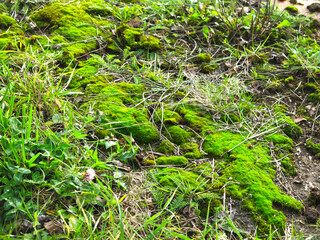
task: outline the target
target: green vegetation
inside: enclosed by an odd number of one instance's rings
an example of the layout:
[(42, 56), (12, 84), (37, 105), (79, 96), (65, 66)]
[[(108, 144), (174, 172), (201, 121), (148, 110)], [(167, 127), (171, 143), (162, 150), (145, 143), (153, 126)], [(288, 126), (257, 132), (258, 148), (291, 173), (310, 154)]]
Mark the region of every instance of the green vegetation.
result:
[[(320, 156), (317, 131), (319, 124), (318, 104), (320, 97), (319, 78), (320, 50), (314, 21), (298, 14), (294, 6), (283, 12), (273, 9), (271, 1), (260, 3), (248, 12), (240, 2), (228, 1), (143, 0), (137, 1), (69, 0), (39, 0), (25, 1), (19, 0), (0, 3), (0, 194), (0, 239), (106, 239), (182, 239), (225, 239), (229, 236), (245, 239), (304, 239), (303, 233), (288, 229), (292, 215), (302, 217), (304, 206), (289, 189), (291, 182), (287, 178), (297, 175), (295, 163), (299, 156), (296, 152), (297, 144), (303, 144), (313, 155)], [(243, 214), (252, 224), (244, 224), (238, 216)]]

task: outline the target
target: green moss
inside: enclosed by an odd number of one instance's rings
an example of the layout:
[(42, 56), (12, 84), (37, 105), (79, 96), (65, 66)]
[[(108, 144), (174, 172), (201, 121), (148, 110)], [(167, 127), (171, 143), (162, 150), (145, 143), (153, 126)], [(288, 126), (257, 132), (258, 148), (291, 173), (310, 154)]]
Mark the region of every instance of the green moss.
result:
[(174, 147), (169, 141), (165, 140), (161, 142), (156, 150), (158, 152), (163, 153), (169, 155), (173, 153)]
[(298, 12), (298, 8), (294, 6), (288, 6), (284, 9), (286, 10), (290, 13), (293, 14), (297, 14)]
[(206, 162), (207, 163), (198, 164), (194, 164), (189, 167), (189, 170), (202, 176), (213, 176), (215, 178), (219, 177), (218, 176), (218, 175), (214, 170), (211, 164)]
[(94, 83), (94, 78), (91, 78), (92, 84), (89, 84), (85, 89), (87, 94), (97, 94), (98, 102), (94, 99), (88, 99), (90, 100), (81, 106), (84, 107), (88, 107), (88, 105), (94, 104), (96, 110), (101, 110), (104, 114), (100, 121), (104, 125), (106, 130), (110, 129), (114, 131), (115, 130), (123, 134), (129, 135), (131, 134), (136, 141), (142, 143), (151, 143), (159, 140), (159, 136), (157, 131), (149, 121), (149, 118), (146, 109), (138, 109), (127, 106), (142, 99), (142, 94), (144, 91), (144, 86), (142, 85), (131, 84), (127, 83), (111, 84), (104, 82), (98, 78), (96, 83)]
[(121, 23), (121, 25), (117, 28), (117, 32), (119, 36), (120, 35), (124, 45), (131, 47), (133, 49), (143, 48), (152, 51), (158, 50), (162, 47), (161, 43), (159, 39), (153, 36), (144, 36), (143, 34), (143, 30), (139, 28), (135, 28), (131, 27), (126, 24)]
[(207, 53), (202, 53), (198, 54), (196, 58), (197, 60), (197, 62), (202, 63), (209, 63), (211, 60), (211, 55)]
[(187, 186), (188, 190), (188, 192), (200, 192), (205, 190), (207, 185), (203, 184), (199, 184), (201, 183), (205, 183), (206, 182), (204, 178), (193, 172), (182, 170), (184, 169), (164, 168), (160, 168), (156, 170), (159, 172), (155, 175), (155, 176), (161, 185), (167, 188), (171, 189), (175, 189), (178, 187)]
[(280, 134), (275, 133), (277, 134), (272, 134), (265, 137), (267, 139), (265, 140), (271, 141), (277, 146), (281, 147), (281, 149), (286, 150), (292, 150), (293, 144), (293, 140)]
[(215, 194), (211, 194), (203, 193), (205, 194), (200, 194), (199, 193), (197, 203), (198, 201), (198, 207), (200, 211), (200, 216), (204, 218), (207, 218), (207, 216), (214, 216), (219, 210), (222, 204), (219, 197)]
[(154, 118), (156, 123), (159, 124), (163, 123), (166, 124), (178, 124), (181, 119), (181, 116), (176, 112), (170, 110), (166, 110), (159, 109), (156, 113)]
[[(292, 157), (293, 156), (288, 156), (290, 157), (286, 157), (281, 160), (281, 163), (282, 171), (289, 176), (293, 176), (297, 174), (296, 170), (294, 166), (294, 161)], [(282, 157), (281, 155), (278, 157)]]
[(320, 144), (315, 144), (315, 143), (311, 141), (307, 141), (306, 144), (306, 148), (310, 150), (314, 155), (315, 153), (315, 155), (320, 153)]
[(239, 116), (233, 113), (222, 113), (221, 116), (221, 120), (229, 124), (236, 123), (236, 122), (240, 122), (240, 120)]
[(181, 150), (186, 153), (183, 155), (187, 158), (195, 159), (199, 159), (203, 156), (200, 151), (199, 148), (198, 144), (194, 143), (185, 143), (181, 145)]
[(215, 67), (212, 65), (204, 63), (203, 62), (200, 66), (200, 71), (204, 73), (212, 73), (214, 71)]
[(145, 159), (141, 162), (143, 166), (151, 166), (156, 165), (156, 162), (154, 160), (150, 159)]
[[(62, 59), (61, 57), (63, 63), (69, 64), (75, 56), (77, 57), (97, 48), (97, 41), (92, 37), (103, 37), (111, 34), (96, 25), (102, 26), (103, 25), (111, 28), (115, 25), (106, 20), (102, 20), (89, 15), (86, 11), (89, 8), (82, 3), (77, 2), (73, 2), (69, 4), (59, 3), (49, 3), (44, 8), (37, 11), (31, 15), (32, 20), (36, 23), (39, 28), (44, 29), (50, 33), (51, 35), (60, 37), (59, 40), (54, 44), (61, 44), (60, 47), (64, 52)], [(98, 4), (97, 1), (86, 1), (86, 4), (92, 4), (90, 5)], [(99, 4), (102, 4), (101, 0)]]
[(12, 18), (6, 15), (2, 14), (0, 14), (0, 29), (6, 29), (14, 24), (15, 24), (15, 20)]
[[(212, 155), (218, 159), (223, 154), (229, 151), (229, 153), (224, 155), (223, 159), (219, 160), (225, 162), (225, 167), (219, 180), (226, 183), (231, 180), (237, 183), (226, 186), (227, 193), (235, 198), (241, 199), (245, 199), (244, 206), (252, 212), (257, 220), (259, 217), (263, 220), (258, 221), (259, 227), (259, 232), (271, 225), (274, 229), (278, 229), (283, 232), (286, 225), (286, 219), (282, 212), (278, 211), (272, 208), (273, 203), (278, 203), (284, 206), (299, 210), (303, 207), (301, 203), (290, 197), (282, 194), (279, 188), (273, 182), (275, 171), (271, 163), (273, 159), (269, 155), (269, 149), (257, 144), (253, 148), (251, 142), (244, 142), (245, 137), (235, 133), (227, 132), (215, 132), (207, 137), (203, 145), (204, 151)], [(281, 140), (289, 142), (285, 138)], [(263, 232), (266, 234), (269, 232)]]
[(303, 134), (302, 129), (289, 117), (284, 114), (281, 114), (282, 118), (282, 120), (285, 124), (283, 128), (282, 126), (282, 129), (286, 135), (287, 134), (290, 138), (297, 138)]
[(184, 117), (185, 122), (187, 123), (189, 127), (190, 127), (196, 131), (200, 132), (202, 128), (208, 125), (206, 118), (202, 117), (200, 117), (190, 112), (187, 112)]
[(157, 165), (182, 165), (184, 166), (188, 164), (188, 160), (184, 157), (180, 156), (174, 156), (168, 157), (162, 156), (164, 157), (160, 157), (155, 160)]
[(188, 142), (191, 137), (191, 133), (186, 131), (180, 127), (178, 126), (170, 126), (165, 129), (168, 130), (164, 133), (167, 138), (174, 143), (180, 145), (184, 143)]
[(141, 39), (141, 43), (144, 48), (149, 50), (152, 51), (160, 50), (162, 46), (160, 40), (157, 38), (153, 36), (142, 36)]
[(308, 95), (308, 97), (309, 101), (313, 102), (317, 102), (320, 101), (320, 93), (312, 93)]

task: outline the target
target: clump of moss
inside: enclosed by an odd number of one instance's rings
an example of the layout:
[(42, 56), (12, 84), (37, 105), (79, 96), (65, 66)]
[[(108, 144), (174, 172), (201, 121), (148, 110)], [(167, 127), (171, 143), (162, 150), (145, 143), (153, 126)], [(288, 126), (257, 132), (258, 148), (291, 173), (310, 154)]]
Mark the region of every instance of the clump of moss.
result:
[(223, 156), (221, 161), (225, 161), (225, 167), (219, 180), (226, 183), (231, 179), (238, 184), (231, 184), (226, 187), (228, 194), (238, 199), (245, 199), (243, 206), (252, 212), (259, 226), (259, 231), (264, 234), (269, 233), (264, 231), (270, 226), (283, 232), (286, 225), (286, 219), (282, 212), (278, 211), (272, 208), (273, 203), (278, 203), (284, 206), (292, 208), (296, 210), (300, 210), (304, 207), (300, 202), (288, 196), (282, 194), (279, 188), (272, 181), (276, 172), (271, 164), (272, 159), (269, 155), (269, 149), (258, 144), (252, 147), (252, 143), (244, 143), (244, 137), (239, 134), (228, 132), (215, 132), (207, 137), (203, 145), (203, 150), (217, 158)]
[(214, 214), (218, 212), (222, 204), (220, 198), (220, 197), (215, 194), (202, 193), (204, 194), (199, 194), (197, 198), (198, 208), (200, 210), (200, 214), (199, 215), (204, 218), (205, 218), (208, 216), (214, 216)]
[(284, 9), (290, 13), (290, 14), (295, 15), (298, 13), (298, 8), (294, 6), (288, 6)]
[(170, 124), (174, 125), (178, 124), (181, 119), (181, 116), (176, 112), (169, 110), (165, 109), (165, 110), (158, 109), (155, 115), (155, 122), (158, 123)]
[(240, 120), (239, 116), (233, 113), (222, 113), (221, 116), (221, 120), (229, 124), (236, 123), (236, 122), (240, 122)]
[(306, 142), (306, 148), (310, 150), (313, 154), (318, 155), (320, 156), (320, 144), (315, 144), (315, 143), (311, 141), (307, 141), (309, 142)]
[(203, 73), (212, 73), (215, 69), (216, 68), (212, 65), (204, 63), (203, 62), (200, 66), (200, 71)]
[[(64, 38), (59, 43), (61, 48), (65, 53), (61, 59), (63, 64), (69, 64), (73, 59), (73, 58), (84, 54), (87, 52), (97, 48), (97, 41), (91, 37), (102, 37), (111, 35), (101, 28), (97, 28), (96, 25), (108, 26), (110, 28), (115, 26), (109, 21), (92, 16), (86, 11), (89, 8), (78, 2), (67, 4), (55, 2), (47, 5), (30, 16), (32, 20), (36, 23), (38, 27), (47, 31), (53, 36), (63, 36)], [(84, 1), (88, 4), (96, 4), (96, 1)], [(67, 43), (69, 44), (62, 44)]]
[(187, 158), (195, 159), (199, 159), (203, 156), (200, 151), (199, 148), (198, 144), (194, 143), (185, 143), (181, 145), (181, 147), (182, 151), (186, 153), (183, 155)]
[(165, 140), (161, 142), (156, 150), (157, 151), (161, 153), (163, 153), (169, 155), (173, 153), (174, 148), (173, 144), (166, 140)]
[(196, 58), (198, 63), (209, 63), (212, 59), (211, 60), (211, 55), (207, 53), (201, 53), (199, 54), (198, 54)]
[[(133, 138), (138, 142), (143, 143), (151, 143), (159, 140), (159, 136), (157, 131), (149, 121), (148, 113), (146, 109), (137, 109), (126, 106), (142, 99), (142, 94), (144, 91), (144, 86), (142, 85), (125, 83), (113, 84), (106, 83), (99, 81), (91, 84), (86, 88), (86, 92), (90, 94), (97, 94), (99, 101), (97, 102), (93, 99), (89, 99), (89, 101), (82, 106), (85, 107), (89, 104), (95, 103), (95, 109), (102, 111), (104, 114), (100, 121), (105, 127), (105, 129), (115, 129), (119, 132), (126, 135), (132, 134)], [(94, 79), (91, 79), (92, 82)]]
[(164, 133), (167, 138), (174, 143), (180, 145), (184, 143), (188, 142), (191, 137), (191, 133), (186, 131), (180, 127), (178, 126), (170, 126), (166, 128), (168, 130)]
[(161, 41), (157, 38), (153, 36), (142, 36), (140, 42), (141, 40), (141, 44), (144, 48), (149, 50), (152, 51), (160, 50), (162, 46), (161, 43)]
[(119, 36), (121, 36), (122, 42), (123, 40), (124, 45), (131, 47), (133, 49), (144, 48), (153, 51), (161, 49), (161, 43), (159, 39), (155, 37), (151, 36), (144, 36), (143, 34), (143, 30), (140, 28), (135, 28), (123, 23), (121, 23), (121, 25), (117, 28), (117, 32)]
[(0, 29), (5, 29), (13, 25), (14, 23), (15, 25), (15, 20), (12, 18), (6, 15), (2, 14), (0, 14)]
[[(297, 172), (294, 166), (294, 160), (292, 158), (292, 154), (291, 156), (283, 158), (281, 161), (281, 163), (282, 171), (289, 176), (292, 176), (297, 175)], [(281, 155), (278, 157), (282, 157)]]
[(275, 133), (277, 134), (272, 134), (265, 137), (268, 141), (272, 141), (276, 146), (280, 146), (282, 150), (292, 150), (293, 144), (293, 143), (292, 139), (289, 138), (280, 134)]
[(151, 166), (156, 165), (156, 164), (155, 160), (149, 159), (145, 159), (140, 163), (144, 166)]
[(164, 157), (160, 157), (155, 160), (157, 165), (182, 165), (184, 166), (188, 164), (188, 160), (184, 157), (180, 156), (173, 156), (169, 157), (163, 156)]
[(297, 138), (303, 134), (302, 129), (295, 123), (294, 122), (291, 118), (282, 113), (280, 115), (280, 121), (281, 119), (284, 123), (284, 126), (282, 128), (283, 132), (289, 136), (291, 138)]

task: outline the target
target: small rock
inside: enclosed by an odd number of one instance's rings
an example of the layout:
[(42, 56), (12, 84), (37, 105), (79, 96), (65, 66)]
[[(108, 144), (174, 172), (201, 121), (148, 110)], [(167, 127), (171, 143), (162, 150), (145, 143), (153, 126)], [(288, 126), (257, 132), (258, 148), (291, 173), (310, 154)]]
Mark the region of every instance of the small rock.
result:
[(302, 184), (303, 181), (300, 176), (296, 176), (293, 180), (293, 183), (300, 184)]
[(310, 192), (309, 198), (314, 201), (319, 202), (320, 202), (320, 191), (317, 187), (313, 187)]
[(313, 206), (309, 206), (305, 208), (305, 215), (308, 223), (316, 223), (318, 218), (319, 218), (319, 214), (318, 210), (314, 207)]
[(320, 3), (312, 3), (311, 5), (307, 6), (308, 10), (313, 13), (314, 12), (320, 12)]

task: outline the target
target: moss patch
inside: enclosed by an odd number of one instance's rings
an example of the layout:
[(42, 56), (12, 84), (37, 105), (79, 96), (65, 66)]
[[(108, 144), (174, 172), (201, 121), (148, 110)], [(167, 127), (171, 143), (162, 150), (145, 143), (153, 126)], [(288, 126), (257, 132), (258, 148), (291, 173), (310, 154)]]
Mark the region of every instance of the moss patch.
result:
[(254, 214), (255, 218), (259, 225), (259, 230), (261, 234), (268, 234), (267, 230), (270, 225), (275, 229), (279, 229), (283, 234), (286, 224), (286, 219), (282, 212), (277, 211), (272, 207), (273, 203), (278, 203), (284, 206), (299, 210), (303, 207), (300, 202), (288, 196), (282, 194), (279, 188), (272, 181), (275, 175), (275, 170), (271, 163), (272, 159), (269, 155), (269, 150), (257, 143), (253, 148), (251, 142), (242, 142), (245, 138), (239, 134), (228, 132), (215, 132), (207, 137), (203, 145), (204, 151), (218, 158), (228, 151), (221, 160), (226, 164), (219, 181), (223, 182), (227, 182), (231, 179), (236, 184), (230, 184), (227, 188), (227, 192), (232, 196), (239, 199), (245, 199), (243, 206), (250, 210)]
[(157, 151), (161, 153), (168, 154), (166, 155), (171, 155), (173, 153), (174, 147), (169, 141), (164, 140), (164, 141), (161, 142), (156, 150)]
[(160, 157), (156, 159), (156, 164), (161, 165), (186, 165), (188, 164), (188, 160), (184, 157), (180, 156), (174, 156), (168, 157), (162, 156), (164, 157)]
[(191, 137), (191, 133), (186, 131), (180, 127), (178, 126), (170, 126), (166, 128), (167, 130), (164, 134), (169, 140), (176, 144), (180, 145), (184, 143), (188, 142)]
[(202, 157), (203, 156), (200, 151), (199, 148), (198, 144), (194, 143), (185, 143), (181, 145), (181, 147), (182, 151), (186, 153), (183, 155), (187, 158), (196, 159), (198, 159)]

